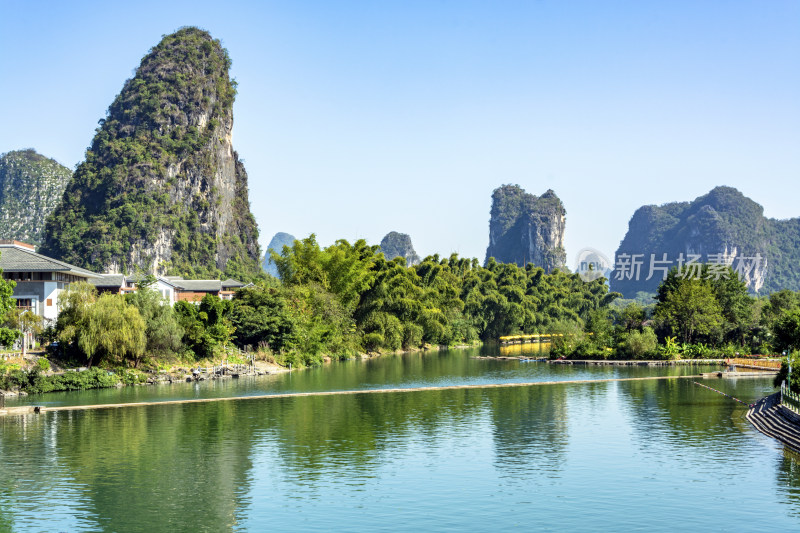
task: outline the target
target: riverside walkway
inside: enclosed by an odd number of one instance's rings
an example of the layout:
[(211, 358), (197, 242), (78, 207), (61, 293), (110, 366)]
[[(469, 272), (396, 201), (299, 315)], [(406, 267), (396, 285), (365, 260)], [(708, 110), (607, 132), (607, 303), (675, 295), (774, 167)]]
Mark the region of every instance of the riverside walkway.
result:
[(545, 381), (539, 382), (513, 382), (503, 383), (400, 388), (330, 391), (285, 393), (209, 398), (144, 402), (117, 403), (65, 406), (22, 406), (0, 409), (0, 416), (63, 411), (78, 411), (121, 408), (218, 402), (227, 401), (260, 400), (320, 396), (353, 395), (400, 393), (435, 391), (529, 387), (556, 385), (564, 385), (621, 382), (685, 379), (699, 379), (702, 375), (688, 375), (684, 376), (654, 376), (630, 378), (615, 378), (588, 380)]
[(800, 452), (800, 417), (780, 406), (780, 393), (775, 393), (760, 400), (749, 410), (746, 416), (749, 422), (760, 432), (779, 441), (796, 452)]

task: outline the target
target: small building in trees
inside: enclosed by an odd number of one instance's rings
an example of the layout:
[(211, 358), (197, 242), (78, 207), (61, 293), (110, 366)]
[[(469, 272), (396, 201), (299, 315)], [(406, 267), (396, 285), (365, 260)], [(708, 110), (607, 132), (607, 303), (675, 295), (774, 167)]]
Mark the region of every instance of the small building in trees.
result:
[[(232, 279), (223, 281), (217, 280), (187, 280), (177, 276), (167, 276), (163, 277), (156, 277), (150, 288), (156, 291), (172, 305), (178, 301), (187, 301), (198, 304), (206, 294), (211, 294), (226, 300), (230, 300), (238, 289), (249, 285)], [(135, 292), (143, 276), (128, 276), (121, 274), (103, 274), (90, 281), (101, 292), (111, 292), (117, 294), (124, 294)]]
[[(101, 293), (127, 294), (135, 292), (145, 276), (140, 274), (132, 276), (127, 276), (123, 274), (101, 274), (97, 278), (90, 281), (97, 289)], [(176, 296), (177, 289), (175, 285), (164, 277), (156, 277), (150, 286), (150, 289), (155, 290), (172, 305), (177, 301)]]

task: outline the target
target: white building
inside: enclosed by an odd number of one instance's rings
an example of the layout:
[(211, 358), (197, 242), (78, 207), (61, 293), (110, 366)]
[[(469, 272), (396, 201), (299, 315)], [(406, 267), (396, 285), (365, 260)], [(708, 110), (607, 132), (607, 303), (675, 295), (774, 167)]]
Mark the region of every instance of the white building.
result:
[(99, 275), (82, 268), (35, 253), (33, 245), (16, 241), (0, 240), (0, 267), (4, 279), (17, 282), (12, 295), (19, 308), (27, 309), (49, 321), (58, 318), (58, 295), (69, 287), (70, 283), (82, 281), (87, 282)]

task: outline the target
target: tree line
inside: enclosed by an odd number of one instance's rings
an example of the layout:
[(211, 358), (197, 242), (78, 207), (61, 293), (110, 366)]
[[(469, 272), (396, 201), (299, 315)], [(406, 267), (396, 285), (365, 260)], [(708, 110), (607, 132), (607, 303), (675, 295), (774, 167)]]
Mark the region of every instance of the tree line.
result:
[(524, 267), (489, 260), (484, 267), (475, 259), (432, 255), (410, 268), (402, 257), (388, 260), (377, 246), (341, 240), (323, 249), (313, 234), (272, 255), (280, 278), (265, 276), (237, 292), (231, 301), (207, 294), (199, 304), (181, 301), (170, 307), (157, 292), (148, 289), (154, 278), (143, 278), (135, 294), (98, 294), (91, 285), (76, 283), (61, 295), (59, 319), (43, 336), (57, 341), (64, 359), (88, 366), (151, 368), (177, 361), (185, 362), (216, 358), (232, 348), (265, 352), (282, 364), (316, 365), (326, 357), (343, 360), (361, 353), (382, 353), (444, 345), (451, 346), (496, 341), (503, 335), (543, 333), (554, 334), (550, 355), (577, 358), (704, 358), (800, 349), (800, 293), (785, 290), (766, 297), (752, 296), (734, 271), (710, 272), (707, 267), (693, 277), (682, 276), (677, 270), (671, 271), (653, 299), (622, 300), (618, 293), (610, 292), (604, 278), (585, 283), (578, 275), (556, 269), (551, 274), (530, 264)]

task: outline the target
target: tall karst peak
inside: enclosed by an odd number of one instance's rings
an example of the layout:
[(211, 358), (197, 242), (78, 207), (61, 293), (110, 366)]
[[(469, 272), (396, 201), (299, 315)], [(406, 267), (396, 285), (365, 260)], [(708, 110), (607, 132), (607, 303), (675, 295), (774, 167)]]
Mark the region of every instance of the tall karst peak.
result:
[(410, 236), (407, 234), (399, 233), (395, 231), (391, 231), (383, 238), (380, 244), (381, 251), (383, 252), (386, 259), (391, 260), (397, 257), (402, 257), (406, 262), (409, 267), (420, 263), (420, 258), (414, 249)]
[(57, 205), (72, 174), (71, 170), (31, 149), (11, 151), (0, 155), (0, 239), (8, 239), (26, 242), (37, 246), (40, 244), (46, 219)]
[[(617, 263), (623, 258), (630, 263), (631, 267), (619, 268), (610, 278), (612, 289), (632, 298), (639, 292), (655, 292), (663, 278), (667, 267), (676, 267), (691, 259), (700, 263), (721, 261), (731, 266), (754, 292), (772, 292), (786, 288), (796, 290), (800, 287), (800, 278), (795, 269), (800, 257), (800, 219), (777, 220), (766, 218), (762, 206), (732, 187), (720, 186), (690, 202), (674, 202), (658, 206), (648, 205), (637, 209), (630, 221), (629, 228), (616, 253)], [(661, 267), (651, 276), (650, 266), (657, 262)], [(641, 263), (638, 268), (631, 268), (636, 258)]]
[(228, 75), (231, 60), (220, 42), (201, 29), (188, 27), (166, 36), (143, 58), (132, 79), (127, 80), (97, 130), (84, 161), (78, 167), (60, 203), (48, 221), (42, 251), (47, 254), (96, 271), (129, 272), (138, 267), (152, 273), (201, 277), (227, 275), (246, 278), (259, 272), (258, 229), (249, 207), (247, 174), (232, 145), (233, 103), (237, 88)]
[(538, 197), (528, 193), (518, 185), (503, 185), (493, 191), (490, 224), (490, 241), (486, 255), (486, 262), (492, 257), (500, 263), (514, 263), (521, 266), (531, 263), (542, 268), (548, 272), (564, 266), (566, 258), (564, 247), (564, 239), (566, 212), (562, 203), (558, 197), (551, 189)]
[(293, 235), (283, 232), (277, 232), (272, 238), (267, 246), (262, 263), (262, 269), (271, 276), (278, 278), (279, 274), (277, 266), (271, 257), (271, 252), (274, 252), (280, 255), (283, 250), (283, 246), (289, 246), (290, 248), (296, 239)]

